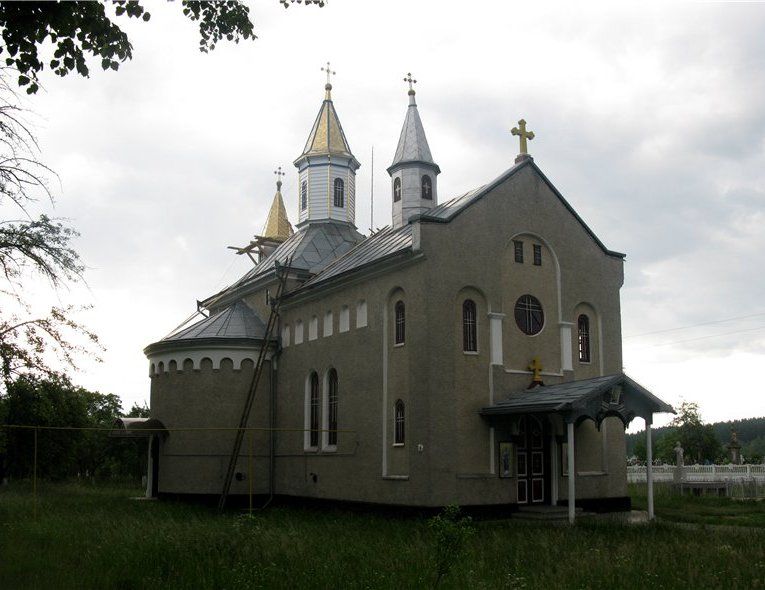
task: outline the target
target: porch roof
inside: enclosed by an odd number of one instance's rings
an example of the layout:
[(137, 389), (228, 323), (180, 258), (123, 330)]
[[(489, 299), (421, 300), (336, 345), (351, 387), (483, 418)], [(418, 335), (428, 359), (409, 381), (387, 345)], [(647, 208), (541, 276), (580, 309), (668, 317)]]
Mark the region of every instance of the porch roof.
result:
[(166, 435), (167, 431), (163, 423), (159, 420), (155, 418), (137, 418), (121, 417), (114, 420), (113, 428), (109, 433), (109, 437), (132, 438), (142, 438), (149, 437), (155, 434)]
[(479, 413), (484, 416), (488, 417), (532, 413), (562, 413), (567, 421), (578, 421), (588, 417), (598, 422), (610, 415), (617, 415), (626, 425), (636, 416), (650, 419), (653, 413), (674, 413), (673, 408), (623, 373), (616, 374), (546, 386), (539, 386), (529, 390), (509, 394), (505, 400), (498, 401), (493, 405), (482, 408)]

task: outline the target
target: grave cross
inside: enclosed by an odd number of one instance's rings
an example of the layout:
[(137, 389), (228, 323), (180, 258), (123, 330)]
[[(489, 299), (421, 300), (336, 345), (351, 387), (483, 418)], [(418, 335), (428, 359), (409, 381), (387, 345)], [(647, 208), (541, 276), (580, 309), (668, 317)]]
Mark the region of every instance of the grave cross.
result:
[(518, 127), (512, 128), (511, 133), (514, 136), (520, 136), (520, 154), (528, 154), (527, 140), (533, 140), (535, 136), (534, 132), (526, 130), (526, 121), (522, 119), (518, 121)]

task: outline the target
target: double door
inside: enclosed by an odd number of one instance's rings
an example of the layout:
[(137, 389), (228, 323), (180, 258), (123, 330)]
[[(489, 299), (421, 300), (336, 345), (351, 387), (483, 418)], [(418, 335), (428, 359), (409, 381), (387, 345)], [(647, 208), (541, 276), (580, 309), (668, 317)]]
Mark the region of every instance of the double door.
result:
[(549, 448), (542, 421), (533, 416), (522, 416), (519, 421), (519, 432), (516, 441), (517, 491), (517, 503), (522, 504), (542, 504), (549, 500)]

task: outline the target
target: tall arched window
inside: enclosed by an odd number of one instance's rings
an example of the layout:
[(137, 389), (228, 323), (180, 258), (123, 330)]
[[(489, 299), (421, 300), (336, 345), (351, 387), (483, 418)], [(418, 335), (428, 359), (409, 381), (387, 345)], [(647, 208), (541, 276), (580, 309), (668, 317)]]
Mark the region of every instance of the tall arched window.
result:
[(344, 181), (340, 178), (335, 178), (334, 183), (334, 206), (340, 208), (344, 207)]
[(307, 208), (307, 181), (303, 181), (301, 184), (301, 210), (306, 210)]
[(405, 341), (405, 305), (403, 301), (398, 301), (395, 305), (395, 335), (394, 344), (403, 344)]
[(579, 357), (580, 362), (590, 362), (591, 358), (590, 332), (589, 317), (585, 313), (578, 316), (578, 335)]
[(312, 372), (310, 379), (310, 447), (317, 447), (319, 440), (319, 418), (320, 404), (319, 381), (318, 373)]
[(433, 197), (432, 192), (432, 181), (429, 175), (423, 175), (421, 179), (421, 193), (422, 199), (428, 200), (432, 200)]
[(463, 332), (463, 351), (468, 352), (477, 352), (477, 318), (476, 305), (473, 300), (468, 299), (463, 302), (462, 310)]
[(338, 379), (336, 369), (331, 369), (328, 376), (328, 420), (327, 425), (328, 433), (327, 440), (329, 446), (337, 446), (338, 435), (337, 431), (338, 423)]
[(401, 180), (399, 177), (395, 177), (393, 185), (393, 202), (397, 202), (401, 200)]
[(400, 399), (395, 402), (394, 413), (394, 444), (399, 445), (403, 445), (405, 442), (405, 403)]

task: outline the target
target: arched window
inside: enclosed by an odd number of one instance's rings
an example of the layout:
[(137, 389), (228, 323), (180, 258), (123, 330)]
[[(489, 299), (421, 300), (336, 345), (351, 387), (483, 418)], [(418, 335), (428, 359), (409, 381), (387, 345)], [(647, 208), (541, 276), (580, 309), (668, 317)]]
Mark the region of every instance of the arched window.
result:
[(422, 199), (428, 200), (432, 200), (433, 197), (432, 192), (432, 181), (429, 175), (423, 175), (421, 179), (421, 193)]
[(338, 379), (336, 369), (331, 369), (328, 376), (328, 418), (327, 427), (328, 433), (327, 440), (329, 446), (337, 446), (338, 435), (337, 431), (338, 423)]
[(395, 177), (393, 185), (393, 202), (397, 202), (401, 200), (401, 180), (399, 177)]
[(317, 447), (319, 440), (319, 413), (320, 409), (319, 378), (317, 372), (312, 372), (310, 379), (310, 447)]
[(403, 301), (398, 301), (395, 305), (395, 335), (394, 344), (403, 344), (405, 341), (405, 305)]
[(405, 442), (405, 403), (400, 399), (395, 402), (394, 415), (394, 445), (403, 445)]
[(582, 313), (578, 318), (578, 336), (579, 358), (580, 362), (590, 362), (591, 358), (589, 317)]
[(340, 208), (344, 207), (344, 181), (340, 178), (335, 178), (334, 183), (334, 206)]
[(477, 320), (476, 303), (472, 300), (468, 299), (463, 302), (462, 310), (463, 332), (463, 351), (468, 352), (477, 352)]
[(544, 315), (541, 304), (538, 299), (530, 295), (523, 295), (516, 301), (514, 312), (514, 317), (519, 328), (527, 335), (534, 335), (540, 332), (544, 324)]
[(301, 210), (306, 210), (307, 208), (307, 181), (303, 181), (301, 184)]

